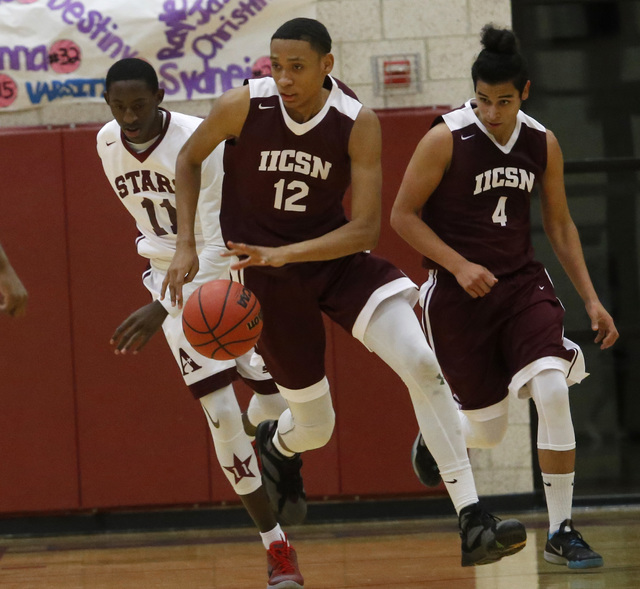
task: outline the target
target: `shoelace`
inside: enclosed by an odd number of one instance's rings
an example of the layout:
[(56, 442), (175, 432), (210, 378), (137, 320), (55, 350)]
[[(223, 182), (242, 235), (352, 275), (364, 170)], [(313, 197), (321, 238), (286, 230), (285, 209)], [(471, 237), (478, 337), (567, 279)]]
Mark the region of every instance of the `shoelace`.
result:
[(584, 541), (579, 531), (573, 530), (568, 531), (561, 534), (568, 538), (568, 543), (570, 546), (574, 546), (590, 550), (590, 546)]
[(295, 568), (291, 562), (290, 557), (290, 550), (289, 546), (284, 544), (280, 544), (279, 546), (275, 546), (269, 550), (273, 555), (278, 565), (278, 570), (283, 573), (294, 573), (296, 572)]

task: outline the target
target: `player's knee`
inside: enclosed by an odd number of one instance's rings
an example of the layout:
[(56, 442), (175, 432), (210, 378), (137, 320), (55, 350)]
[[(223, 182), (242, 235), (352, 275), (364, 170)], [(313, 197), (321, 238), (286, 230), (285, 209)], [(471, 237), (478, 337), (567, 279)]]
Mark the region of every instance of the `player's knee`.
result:
[(539, 415), (541, 415), (545, 418), (552, 419), (556, 416), (560, 416), (570, 413), (569, 394), (567, 383), (563, 373), (558, 370), (547, 370), (533, 377), (530, 383), (530, 390)]
[(230, 386), (200, 398), (200, 401), (208, 421), (212, 435), (215, 439), (220, 441), (233, 439), (241, 431), (243, 431), (241, 412), (232, 388)]
[(254, 393), (250, 400), (247, 412), (251, 424), (256, 425), (265, 420), (278, 420), (283, 412), (287, 409), (287, 405), (286, 401), (279, 393), (270, 395), (265, 395)]
[(479, 436), (480, 445), (476, 446), (479, 448), (490, 449), (495, 447), (503, 440), (506, 433), (506, 428), (500, 425), (494, 428), (488, 427), (481, 428), (481, 436)]
[(335, 413), (332, 407), (316, 415), (316, 419), (310, 421), (294, 419), (290, 411), (284, 411), (279, 422), (278, 431), (283, 441), (287, 448), (294, 452), (302, 452), (319, 448), (325, 446), (330, 440), (334, 430), (335, 424)]
[(466, 420), (466, 425), (463, 419), (463, 427), (467, 446), (471, 448), (488, 449), (494, 448), (503, 440), (507, 430), (508, 424), (506, 417), (502, 416), (501, 417), (484, 421), (476, 421)]

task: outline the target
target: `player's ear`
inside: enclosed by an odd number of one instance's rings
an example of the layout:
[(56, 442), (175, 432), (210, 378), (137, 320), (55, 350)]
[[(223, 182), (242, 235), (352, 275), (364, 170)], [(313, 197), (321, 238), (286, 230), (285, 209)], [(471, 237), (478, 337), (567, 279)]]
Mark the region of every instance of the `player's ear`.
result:
[(529, 96), (531, 82), (532, 81), (528, 80), (525, 85), (521, 94), (521, 100), (526, 100)]
[(323, 72), (326, 76), (328, 74), (332, 71), (334, 64), (334, 57), (330, 52), (322, 57), (322, 62)]
[(156, 98), (158, 102), (158, 104), (162, 103), (163, 100), (165, 95), (165, 90), (163, 89), (158, 89), (158, 90), (156, 94)]
[(106, 91), (104, 92), (103, 93), (103, 97), (106, 103), (109, 104), (108, 92)]

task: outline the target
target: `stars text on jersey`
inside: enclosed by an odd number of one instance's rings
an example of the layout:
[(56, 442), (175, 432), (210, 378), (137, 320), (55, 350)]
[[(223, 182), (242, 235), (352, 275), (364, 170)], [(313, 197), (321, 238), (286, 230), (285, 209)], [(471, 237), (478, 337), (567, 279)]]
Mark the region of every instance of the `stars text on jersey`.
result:
[(114, 183), (119, 196), (123, 199), (130, 194), (136, 194), (142, 192), (169, 193), (175, 193), (175, 181), (157, 172), (149, 170), (135, 170), (126, 173), (115, 178)]

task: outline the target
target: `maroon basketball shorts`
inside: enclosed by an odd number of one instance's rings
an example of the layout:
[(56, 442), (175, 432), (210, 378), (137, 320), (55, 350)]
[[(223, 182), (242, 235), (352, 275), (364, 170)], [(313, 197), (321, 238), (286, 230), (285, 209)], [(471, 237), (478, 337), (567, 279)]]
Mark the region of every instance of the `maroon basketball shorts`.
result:
[[(441, 270), (431, 270), (429, 280), (421, 287), (422, 318), (426, 336), (435, 353), (455, 398), (463, 410), (475, 410), (491, 406), (503, 400), (511, 389), (515, 394), (538, 372), (547, 368), (561, 368), (567, 377), (582, 355), (578, 347), (563, 337), (564, 309), (555, 294), (553, 286), (543, 266), (537, 262), (532, 262), (520, 271), (501, 278), (488, 294), (481, 298), (474, 299), (461, 288), (452, 274)], [(514, 391), (514, 381), (518, 383)]]
[(291, 389), (302, 389), (317, 383), (325, 377), (325, 352), (326, 340), (323, 313), (351, 334), (356, 322), (362, 323), (360, 316), (380, 292), (384, 293), (378, 302), (397, 293), (412, 289), (417, 293), (415, 285), (398, 269), (388, 261), (368, 253), (361, 253), (334, 260), (291, 264), (279, 268), (247, 267), (242, 282), (256, 295), (262, 306), (263, 318), (263, 331), (257, 347), (274, 379), (279, 385)]

